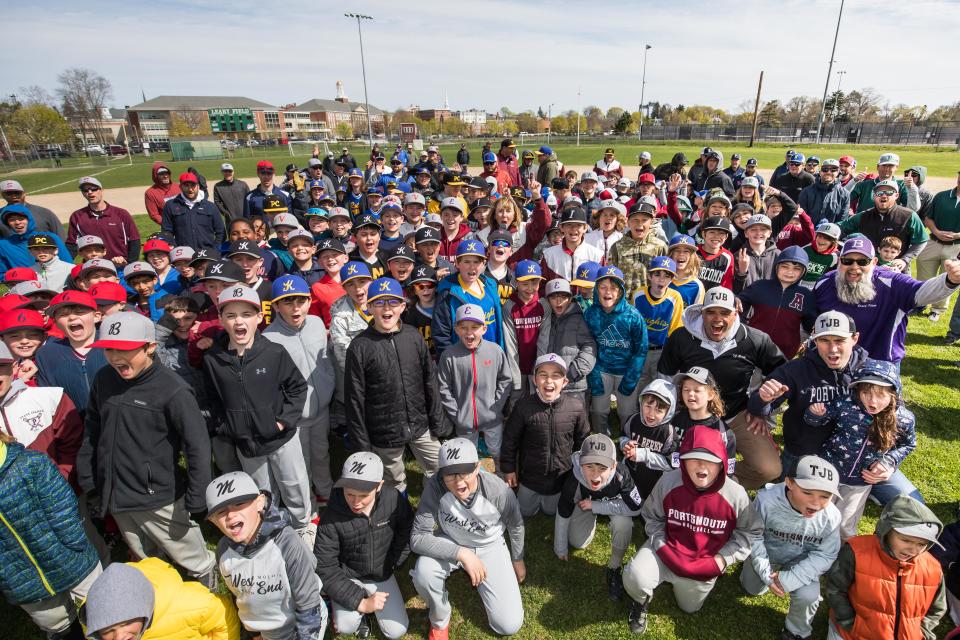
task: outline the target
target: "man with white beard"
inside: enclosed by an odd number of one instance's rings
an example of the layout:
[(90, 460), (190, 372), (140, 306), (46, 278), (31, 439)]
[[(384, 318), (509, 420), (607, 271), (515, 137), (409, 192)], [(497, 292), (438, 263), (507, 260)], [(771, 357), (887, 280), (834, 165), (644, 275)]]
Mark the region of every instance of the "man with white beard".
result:
[(818, 309), (840, 311), (853, 318), (860, 333), (860, 346), (867, 350), (871, 358), (889, 361), (899, 365), (904, 356), (908, 312), (915, 307), (922, 307), (947, 298), (960, 284), (960, 260), (947, 260), (944, 265), (944, 273), (923, 282), (918, 281), (907, 275), (887, 270), (874, 269), (877, 262), (873, 245), (867, 237), (857, 236), (844, 241), (835, 275), (822, 277), (814, 288)]

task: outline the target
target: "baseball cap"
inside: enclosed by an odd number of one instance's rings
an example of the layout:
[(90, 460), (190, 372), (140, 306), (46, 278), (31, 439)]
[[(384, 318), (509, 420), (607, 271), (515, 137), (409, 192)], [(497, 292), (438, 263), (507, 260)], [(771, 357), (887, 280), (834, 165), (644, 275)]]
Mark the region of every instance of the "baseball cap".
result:
[(308, 161), (307, 166), (311, 168), (317, 166), (322, 166), (322, 162), (319, 158), (315, 158), (311, 157)]
[(688, 246), (696, 250), (697, 245), (695, 239), (688, 235), (678, 233), (670, 240), (669, 245), (670, 249), (677, 246)]
[[(723, 462), (719, 457), (707, 449), (698, 447), (690, 450), (684, 453), (679, 456), (681, 460), (696, 459), (719, 464)], [(693, 428), (699, 427), (703, 429), (710, 428), (702, 425), (695, 425)]]
[(816, 228), (815, 233), (827, 236), (834, 240), (839, 240), (841, 233), (841, 229), (837, 224), (825, 221), (822, 221)]
[(714, 216), (706, 218), (701, 227), (701, 231), (711, 230), (712, 229), (724, 231), (731, 235), (732, 231), (731, 224), (728, 218), (718, 216)]
[(272, 284), (272, 299), (274, 303), (279, 300), (284, 298), (298, 296), (309, 298), (311, 296), (310, 287), (304, 279), (298, 275), (288, 274), (276, 279)]
[(559, 223), (561, 225), (568, 223), (578, 223), (584, 225), (590, 225), (587, 219), (588, 215), (585, 209), (579, 205), (573, 205), (568, 207), (565, 207), (560, 216)]
[(317, 243), (317, 252), (318, 254), (324, 251), (331, 250), (345, 255), (348, 253), (342, 242), (335, 238), (327, 238)]
[(353, 228), (356, 231), (363, 227), (374, 227), (379, 231), (381, 228), (380, 221), (376, 215), (369, 213), (365, 213), (358, 216)]
[(456, 252), (456, 259), (467, 256), (478, 256), (485, 259), (486, 257), (485, 248), (482, 242), (476, 239), (467, 239), (459, 243)]
[(764, 214), (754, 214), (748, 218), (745, 225), (745, 229), (752, 226), (761, 225), (766, 226), (772, 228), (772, 223), (769, 217)]
[(405, 260), (410, 262), (414, 262), (416, 261), (413, 254), (413, 250), (404, 243), (400, 243), (390, 251), (387, 260), (387, 262), (394, 260)]
[(797, 461), (796, 468), (789, 477), (793, 478), (797, 485), (806, 490), (814, 490), (825, 491), (839, 497), (839, 475), (835, 467), (827, 461), (815, 455), (804, 455)]
[(654, 175), (651, 173), (644, 173), (639, 176), (637, 180), (637, 185), (644, 184), (655, 184), (656, 182)]
[[(484, 196), (474, 201), (469, 207), (471, 213), (478, 209), (485, 208), (493, 208), (493, 203), (488, 197)], [(513, 241), (511, 235), (511, 244)]]
[(198, 177), (194, 174), (190, 172), (185, 172), (180, 175), (178, 180), (180, 184), (189, 183), (199, 184)]
[(29, 237), (27, 243), (28, 248), (41, 248), (52, 247), (56, 248), (56, 245), (52, 237), (46, 234), (38, 233)]
[(620, 269), (611, 265), (599, 267), (597, 274), (596, 280), (607, 278), (613, 279), (618, 281), (622, 284), (625, 282), (624, 275)]
[(202, 262), (207, 261), (216, 260), (221, 257), (219, 250), (212, 248), (203, 248), (196, 251), (193, 258), (190, 263), (190, 266), (195, 266)]
[(819, 165), (820, 164), (820, 160), (818, 156), (812, 155), (807, 158), (806, 162)]
[(844, 155), (839, 158), (839, 162), (849, 164), (847, 165), (856, 166), (856, 161), (854, 157), (849, 155)]
[(552, 148), (548, 146), (544, 145), (537, 150), (537, 154), (540, 155), (545, 155), (550, 156), (553, 152)]
[(652, 157), (651, 153), (647, 151), (644, 151), (639, 154), (639, 158), (642, 159), (650, 160)]
[(403, 199), (403, 205), (412, 204), (418, 204), (426, 207), (426, 201), (422, 194), (416, 192), (412, 192), (405, 195)]
[(504, 148), (515, 148), (516, 146), (513, 140), (509, 138), (505, 138), (507, 139), (502, 140), (500, 147), (501, 149)]
[(80, 236), (77, 240), (77, 246), (79, 250), (88, 246), (105, 246), (103, 241), (100, 237), (92, 235), (86, 235)]
[(0, 335), (10, 332), (25, 329), (29, 329), (45, 331), (45, 323), (42, 314), (34, 309), (21, 309), (9, 311), (0, 316)]
[(355, 177), (359, 177), (362, 181), (363, 177), (363, 172), (356, 168), (353, 168), (349, 170), (348, 175), (348, 179)]
[(581, 176), (580, 182), (588, 180), (593, 180), (591, 181), (599, 182), (598, 175), (593, 171), (585, 171)]
[(232, 283), (241, 282), (244, 278), (244, 274), (242, 268), (230, 259), (226, 258), (215, 258), (207, 267), (204, 274), (198, 281), (212, 280)]
[[(940, 533), (940, 528), (937, 523), (931, 522), (920, 522), (912, 525), (893, 527), (894, 530), (903, 535), (920, 538), (926, 540), (943, 548), (943, 546), (937, 539)], [(908, 495), (903, 497), (909, 498)]]
[(4, 180), (0, 182), (0, 192), (24, 192), (22, 185), (18, 181), (14, 180)]
[(821, 167), (839, 167), (839, 161), (835, 159), (829, 158), (821, 162)]
[(28, 297), (31, 295), (39, 293), (49, 293), (55, 295), (60, 292), (36, 280), (25, 280), (19, 282), (10, 288), (10, 292), (14, 294)]
[(275, 216), (272, 223), (272, 227), (275, 229), (278, 227), (287, 227), (294, 228), (300, 227), (299, 222), (295, 216), (289, 213), (283, 212), (285, 213), (280, 213)]
[(440, 208), (442, 212), (443, 209), (451, 208), (456, 210), (462, 214), (464, 213), (463, 205), (460, 199), (456, 197), (445, 197), (441, 202)]
[(884, 179), (876, 182), (873, 187), (873, 193), (875, 194), (877, 190), (883, 188), (887, 188), (892, 189), (895, 193), (899, 193), (899, 184), (895, 180), (891, 179)]
[(271, 161), (262, 160), (257, 163), (256, 168), (259, 171), (263, 169), (268, 169), (273, 170), (274, 166)]
[[(34, 301), (23, 295), (10, 292), (0, 298), (0, 313), (2, 313), (17, 309), (34, 308)], [(46, 314), (46, 309), (50, 309), (47, 307), (44, 311)]]
[(733, 155), (732, 153), (731, 159), (733, 159), (737, 160), (742, 159), (742, 155), (739, 153), (734, 153)]
[(219, 296), (217, 302), (217, 306), (221, 311), (228, 303), (237, 302), (243, 302), (255, 307), (258, 311), (262, 309), (261, 300), (256, 290), (246, 286), (233, 286), (223, 290)]
[(247, 503), (260, 495), (259, 488), (253, 479), (246, 473), (242, 471), (235, 471), (221, 475), (210, 482), (205, 491), (205, 496), (208, 519), (212, 517), (219, 511), (229, 506)]
[(187, 246), (177, 246), (170, 250), (169, 255), (172, 264), (173, 263), (187, 260), (192, 261), (196, 254), (195, 250), (191, 247)]
[(736, 309), (735, 302), (735, 297), (733, 293), (730, 289), (721, 286), (710, 289), (706, 294), (700, 310), (705, 310), (711, 308), (721, 308), (733, 311)]
[(567, 368), (566, 363), (562, 357), (554, 353), (550, 353), (539, 356), (534, 363), (534, 373), (543, 365), (552, 364), (561, 368), (566, 374)]
[(350, 261), (341, 268), (340, 272), (341, 284), (343, 284), (353, 279), (362, 277), (372, 279), (372, 275), (368, 266), (364, 261)]
[(128, 280), (134, 277), (144, 275), (148, 275), (157, 278), (157, 271), (149, 263), (142, 261), (137, 261), (127, 265), (123, 271), (123, 276), (124, 280)]
[(798, 151), (794, 151), (789, 158), (789, 162), (794, 163), (804, 163), (806, 158), (805, 158), (804, 154)]
[(90, 345), (90, 348), (102, 348), (124, 350), (131, 350), (156, 342), (155, 326), (149, 318), (137, 312), (118, 312), (108, 317), (101, 323), (98, 333), (98, 339)]
[(477, 467), (479, 459), (476, 447), (469, 439), (459, 437), (446, 441), (440, 448), (438, 459), (438, 472), (441, 476), (474, 472)]
[(700, 384), (716, 386), (715, 380), (711, 372), (704, 367), (694, 366), (683, 372), (676, 374), (673, 378), (673, 383), (678, 389), (682, 384), (683, 380), (687, 378), (694, 380)]
[(345, 460), (340, 477), (333, 486), (337, 488), (348, 488), (366, 492), (376, 489), (383, 479), (384, 470), (382, 461), (377, 454), (370, 452), (357, 452), (352, 454)]
[(271, 214), (283, 213), (288, 211), (288, 207), (280, 197), (275, 195), (268, 195), (263, 199), (262, 208), (264, 213)]
[(757, 158), (748, 158), (746, 162), (747, 167), (748, 166), (757, 166), (758, 162)]
[(126, 288), (122, 285), (115, 282), (106, 281), (95, 284), (89, 291), (98, 305), (108, 305), (126, 302), (128, 294)]
[(429, 145), (426, 151), (429, 153), (430, 152), (434, 152), (439, 153), (439, 147), (436, 145)]
[(606, 200), (602, 200), (600, 204), (600, 212), (606, 209), (610, 209), (615, 211), (621, 215), (626, 215), (627, 211), (625, 206), (621, 203), (614, 199), (610, 199)]
[(222, 163), (220, 169), (222, 171), (234, 171), (234, 166), (230, 163)]
[(613, 441), (607, 436), (603, 434), (592, 434), (585, 439), (582, 444), (580, 449), (579, 464), (600, 464), (606, 467), (612, 467), (616, 465), (616, 452)]
[(884, 153), (879, 157), (878, 165), (900, 165), (900, 159), (898, 155), (894, 153)]
[(5, 343), (0, 343), (0, 364), (10, 364), (16, 361), (9, 349)]
[(478, 305), (472, 304), (465, 304), (458, 307), (455, 314), (455, 323), (458, 323), (462, 321), (471, 321), (482, 325), (486, 324), (485, 319), (485, 315), (482, 308)]
[(630, 209), (628, 218), (631, 218), (636, 215), (646, 215), (652, 217), (656, 217), (657, 208), (656, 205), (642, 198)]
[(647, 270), (649, 274), (654, 271), (667, 271), (673, 274), (676, 274), (677, 267), (675, 261), (667, 256), (656, 256), (651, 261)]
[(230, 244), (226, 257), (231, 258), (236, 255), (246, 255), (258, 258), (262, 257), (259, 251), (259, 248), (255, 242), (251, 240), (236, 240)]
[(430, 242), (440, 243), (440, 238), (437, 230), (428, 226), (424, 226), (417, 230), (415, 238), (415, 244), (417, 245)]
[(841, 258), (851, 253), (859, 253), (871, 259), (875, 257), (875, 251), (872, 243), (866, 236), (849, 237), (843, 244), (840, 253)]
[(102, 184), (97, 178), (90, 176), (84, 176), (79, 179), (78, 184), (78, 188), (81, 188), (85, 185), (92, 185), (102, 189)]
[(487, 151), (482, 154), (482, 164), (496, 163), (497, 161), (496, 156), (493, 152)]
[(325, 190), (325, 183), (321, 179), (309, 180), (306, 185), (308, 190), (316, 189), (320, 189)]
[(497, 242), (506, 243), (506, 245), (512, 247), (513, 243), (513, 236), (506, 230), (501, 228), (499, 229), (495, 229), (488, 234), (487, 243), (488, 248), (493, 246)]
[(759, 181), (756, 177), (752, 176), (745, 176), (741, 182), (741, 187), (746, 186), (748, 187), (759, 188)]
[(171, 247), (164, 239), (155, 238), (147, 241), (144, 245), (142, 251), (144, 255), (152, 251), (158, 251), (169, 254)]
[(343, 207), (334, 207), (328, 211), (328, 218), (332, 219), (336, 217), (340, 217), (351, 218), (349, 211)]
[(570, 283), (572, 286), (585, 287), (592, 287), (594, 284), (601, 266), (597, 263), (592, 261), (585, 261), (578, 266), (575, 277)]
[(436, 274), (436, 270), (428, 265), (421, 264), (416, 266), (413, 272), (410, 276), (407, 282), (408, 285), (420, 282), (437, 282)]
[(94, 270), (101, 269), (109, 271), (115, 275), (117, 275), (116, 265), (110, 260), (102, 258), (94, 258), (83, 263), (79, 272), (76, 278), (82, 278), (89, 272)]
[(554, 278), (547, 283), (545, 287), (545, 296), (549, 297), (551, 295), (559, 293), (564, 293), (572, 296), (571, 283), (563, 278)]
[(543, 279), (542, 272), (539, 263), (533, 260), (526, 259), (518, 262), (514, 270), (516, 279), (519, 281), (523, 281), (535, 279)]

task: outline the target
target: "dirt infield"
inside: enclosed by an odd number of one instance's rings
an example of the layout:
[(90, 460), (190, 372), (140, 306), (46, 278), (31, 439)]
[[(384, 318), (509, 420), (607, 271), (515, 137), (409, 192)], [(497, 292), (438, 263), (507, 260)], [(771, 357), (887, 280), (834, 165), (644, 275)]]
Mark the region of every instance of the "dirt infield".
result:
[[(28, 202), (51, 209), (62, 221), (66, 222), (72, 212), (83, 206), (83, 199), (79, 193), (75, 192), (28, 195)], [(106, 188), (106, 200), (112, 204), (128, 210), (132, 215), (145, 214), (144, 193), (148, 185), (143, 186), (112, 189)], [(933, 194), (956, 186), (956, 178), (934, 177), (928, 177), (925, 186)], [(593, 168), (581, 165), (570, 165), (565, 167), (579, 173)], [(255, 186), (259, 181), (254, 177), (244, 179), (251, 187)], [(766, 180), (772, 171), (760, 171)]]

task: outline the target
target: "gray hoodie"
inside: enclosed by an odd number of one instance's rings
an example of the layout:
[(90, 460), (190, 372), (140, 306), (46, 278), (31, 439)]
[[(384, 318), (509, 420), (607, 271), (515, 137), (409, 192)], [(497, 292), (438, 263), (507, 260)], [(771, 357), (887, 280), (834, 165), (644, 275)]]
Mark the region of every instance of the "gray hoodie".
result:
[(155, 595), (153, 586), (144, 574), (134, 567), (123, 563), (113, 563), (105, 569), (89, 589), (84, 607), (86, 618), (86, 632), (88, 638), (98, 638), (98, 632), (121, 622), (137, 619), (144, 619), (144, 632), (150, 628), (154, 613)]
[(628, 441), (639, 435), (638, 445), (633, 454), (632, 461), (643, 465), (650, 469), (658, 471), (671, 471), (674, 467), (671, 460), (660, 451), (675, 451), (679, 446), (679, 442), (674, 442), (673, 430), (670, 426), (671, 435), (668, 440), (662, 443), (662, 450), (656, 451), (649, 447), (643, 446), (642, 430), (638, 433), (638, 427), (653, 429), (662, 426), (668, 426), (676, 412), (677, 398), (677, 391), (675, 385), (665, 379), (655, 379), (642, 389), (638, 397), (641, 404), (644, 395), (654, 395), (660, 398), (666, 398), (669, 402), (669, 406), (662, 420), (657, 425), (647, 425), (643, 418), (642, 408), (628, 420), (624, 429), (624, 434), (618, 441), (621, 450)]
[(504, 351), (495, 343), (483, 339), (475, 351), (470, 351), (460, 341), (444, 350), (438, 365), (438, 374), (440, 397), (445, 414), (454, 423), (458, 436), (503, 424), (503, 409), (513, 387), (510, 365)]
[(537, 357), (553, 352), (562, 357), (567, 365), (567, 376), (569, 383), (564, 389), (564, 393), (584, 393), (587, 389), (587, 376), (593, 369), (596, 363), (597, 346), (592, 334), (583, 317), (582, 311), (577, 302), (573, 300), (561, 316), (550, 314), (544, 318), (537, 341)]
[(286, 323), (279, 314), (274, 314), (273, 322), (262, 332), (263, 337), (284, 347), (307, 382), (307, 394), (302, 417), (307, 418), (315, 417), (328, 408), (335, 388), (335, 378), (333, 360), (329, 352), (326, 329), (321, 318), (309, 314), (301, 329), (296, 329)]

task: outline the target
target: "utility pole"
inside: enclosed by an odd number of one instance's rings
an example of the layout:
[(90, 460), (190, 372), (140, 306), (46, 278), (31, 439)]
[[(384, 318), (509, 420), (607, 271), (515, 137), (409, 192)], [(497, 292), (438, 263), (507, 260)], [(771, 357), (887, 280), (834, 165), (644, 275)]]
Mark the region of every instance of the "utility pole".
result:
[(550, 140), (552, 132), (552, 108), (553, 104), (551, 103), (548, 107), (548, 119), (547, 142), (549, 146)]
[(761, 71), (758, 83), (758, 87), (755, 101), (755, 105), (753, 117), (751, 137), (750, 138), (750, 142), (748, 146), (752, 148), (755, 140), (758, 121), (759, 107), (764, 71)]
[(368, 137), (371, 150), (373, 145), (371, 118), (369, 102), (365, 69), (361, 24), (361, 20), (373, 20), (371, 16), (359, 14), (345, 13), (344, 16), (350, 18), (356, 18), (357, 22), (360, 46), (362, 73), (364, 89), (366, 114), (368, 130)]
[(579, 147), (580, 145), (580, 123), (582, 102), (581, 93), (581, 89), (582, 88), (578, 87), (578, 99), (577, 122), (576, 146)]
[(641, 91), (641, 95), (639, 115), (638, 132), (638, 141), (642, 139), (642, 127), (644, 102), (646, 66), (647, 66), (647, 52), (653, 47), (650, 45), (645, 43)]
[(844, 0), (841, 1), (831, 56), (828, 67), (828, 73), (826, 79), (822, 101), (821, 110), (818, 121), (816, 135), (816, 143), (819, 144), (821, 140), (821, 136), (825, 113), (826, 99), (833, 65), (838, 38), (840, 25), (843, 11)]

